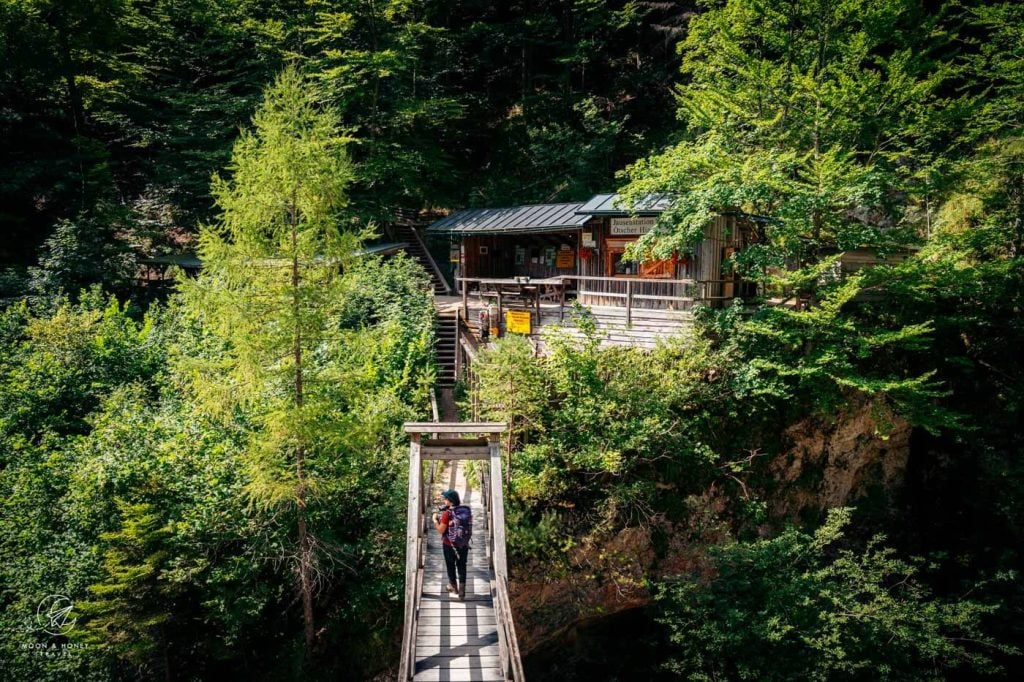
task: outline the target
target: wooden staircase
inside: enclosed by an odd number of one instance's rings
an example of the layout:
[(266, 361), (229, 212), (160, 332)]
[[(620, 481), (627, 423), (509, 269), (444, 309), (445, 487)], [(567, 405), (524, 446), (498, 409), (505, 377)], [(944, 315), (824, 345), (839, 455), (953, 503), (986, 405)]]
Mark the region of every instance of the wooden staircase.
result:
[(453, 387), (456, 380), (456, 350), (458, 326), (458, 311), (438, 312), (437, 325), (437, 332), (435, 346), (436, 360), (438, 368), (437, 385), (442, 388)]
[(394, 224), (390, 227), (394, 238), (409, 245), (404, 250), (425, 269), (430, 277), (434, 293), (439, 296), (451, 294), (451, 289), (429, 252), (418, 230), (410, 224)]

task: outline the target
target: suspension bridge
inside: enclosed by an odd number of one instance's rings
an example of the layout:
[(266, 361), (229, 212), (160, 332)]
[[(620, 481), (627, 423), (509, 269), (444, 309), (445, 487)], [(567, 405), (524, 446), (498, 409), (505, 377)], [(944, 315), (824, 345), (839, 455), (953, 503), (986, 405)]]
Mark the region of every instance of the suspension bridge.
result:
[[(445, 422), (405, 423), (410, 439), (410, 449), (406, 553), (405, 610), (399, 681), (490, 681), (523, 682), (524, 676), (509, 599), (501, 463), (500, 434), (506, 430), (506, 424)], [(455, 487), (462, 495), (462, 503), (472, 508), (474, 523), (464, 600), (449, 594), (440, 538), (430, 518), (439, 500), (440, 489)]]

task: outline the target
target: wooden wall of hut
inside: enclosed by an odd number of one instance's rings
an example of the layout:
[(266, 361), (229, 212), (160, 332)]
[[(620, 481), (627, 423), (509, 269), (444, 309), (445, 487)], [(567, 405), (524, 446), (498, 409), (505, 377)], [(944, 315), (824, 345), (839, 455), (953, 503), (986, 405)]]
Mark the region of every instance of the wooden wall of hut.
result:
[(748, 219), (739, 217), (734, 214), (718, 215), (705, 229), (705, 236), (698, 248), (695, 258), (697, 268), (694, 276), (701, 284), (701, 294), (711, 302), (727, 300), (737, 297), (749, 297), (756, 294), (756, 284), (743, 280), (730, 270), (726, 265), (733, 254), (758, 241), (759, 238), (755, 223)]
[[(610, 236), (610, 218), (595, 218), (584, 227), (580, 251), (580, 275), (602, 277), (612, 277), (608, 264), (609, 238), (616, 245), (633, 240)], [(685, 310), (691, 307), (688, 302), (682, 301), (644, 299), (643, 296), (668, 296), (682, 298), (693, 297), (693, 288), (687, 285), (661, 281), (657, 278), (650, 278), (643, 282), (634, 282), (631, 288), (634, 296), (633, 307), (644, 309), (660, 309)], [(626, 306), (627, 281), (592, 281), (582, 280), (577, 283), (578, 299), (581, 304), (604, 306)], [(693, 260), (685, 257), (678, 260), (666, 279), (684, 279), (692, 277)], [(597, 247), (587, 248), (582, 246), (585, 239), (592, 239)]]
[[(465, 277), (478, 278), (504, 278), (518, 276), (528, 276), (532, 279), (577, 274), (577, 256), (578, 232), (553, 232), (547, 233), (467, 236), (464, 240)], [(567, 245), (569, 253), (573, 254), (571, 267), (558, 267), (557, 255)], [(553, 251), (554, 259), (548, 257)]]

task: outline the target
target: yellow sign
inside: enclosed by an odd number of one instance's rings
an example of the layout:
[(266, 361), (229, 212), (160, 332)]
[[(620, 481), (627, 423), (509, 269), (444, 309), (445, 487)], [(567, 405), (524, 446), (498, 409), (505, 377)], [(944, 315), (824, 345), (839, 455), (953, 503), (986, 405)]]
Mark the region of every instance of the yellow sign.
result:
[(508, 333), (532, 334), (531, 315), (530, 311), (518, 310), (508, 310), (506, 313), (506, 329)]
[(556, 268), (564, 269), (574, 268), (574, 252), (570, 251), (558, 251), (556, 258)]

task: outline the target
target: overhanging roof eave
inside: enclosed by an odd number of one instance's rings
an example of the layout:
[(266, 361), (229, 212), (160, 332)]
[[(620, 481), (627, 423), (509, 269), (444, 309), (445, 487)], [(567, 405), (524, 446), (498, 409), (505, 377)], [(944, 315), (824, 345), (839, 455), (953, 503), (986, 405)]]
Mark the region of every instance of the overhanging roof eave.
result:
[(533, 227), (495, 227), (479, 228), (475, 229), (471, 227), (461, 228), (456, 227), (450, 228), (436, 228), (430, 230), (438, 234), (453, 234), (470, 236), (475, 235), (502, 234), (516, 233), (520, 234), (541, 233), (566, 232), (574, 232), (583, 229), (584, 223), (576, 225), (568, 225)]

